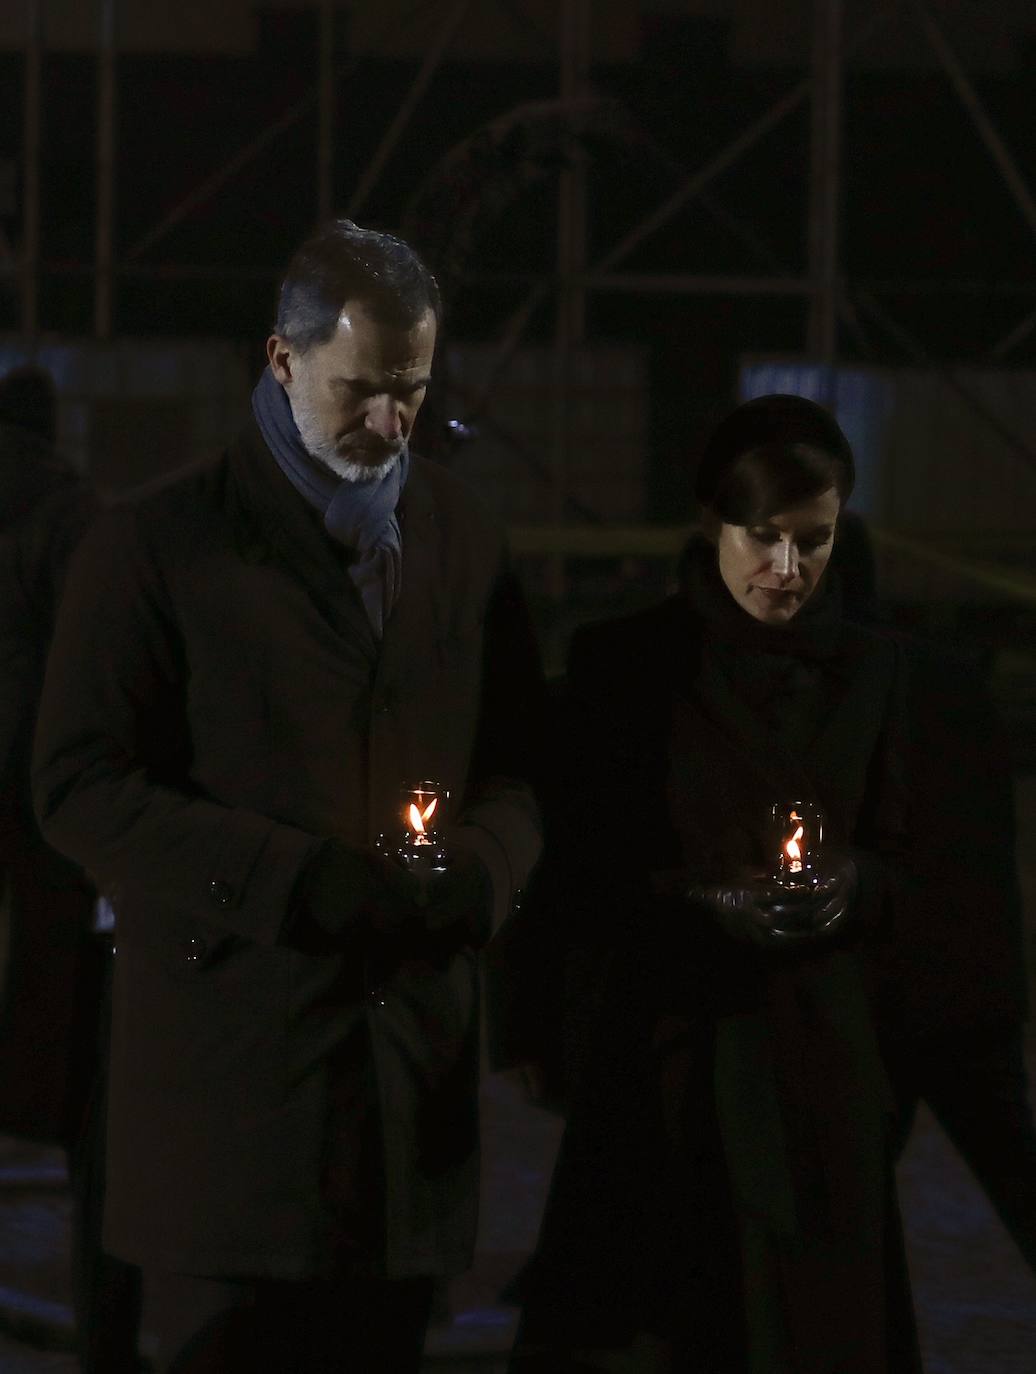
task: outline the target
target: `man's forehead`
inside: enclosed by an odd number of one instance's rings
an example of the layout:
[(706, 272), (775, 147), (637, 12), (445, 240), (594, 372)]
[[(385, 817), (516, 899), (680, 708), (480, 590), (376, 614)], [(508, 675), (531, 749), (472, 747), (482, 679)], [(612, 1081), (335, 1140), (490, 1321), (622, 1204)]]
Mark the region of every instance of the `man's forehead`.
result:
[(373, 313), (365, 302), (358, 300), (345, 302), (339, 313), (336, 328), (336, 336), (363, 338), (381, 337), (385, 338), (422, 337), (434, 337), (436, 329), (435, 313), (429, 308), (419, 317), (411, 321), (390, 320)]

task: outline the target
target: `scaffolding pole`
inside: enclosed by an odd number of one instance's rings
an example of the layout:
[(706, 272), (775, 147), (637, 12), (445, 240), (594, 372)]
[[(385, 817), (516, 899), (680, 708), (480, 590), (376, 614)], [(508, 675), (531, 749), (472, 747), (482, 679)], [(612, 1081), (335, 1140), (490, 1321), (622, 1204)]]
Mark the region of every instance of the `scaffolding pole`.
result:
[(808, 247), (809, 274), (814, 284), (807, 333), (807, 349), (815, 360), (830, 366), (836, 358), (839, 296), (839, 214), (841, 171), (842, 115), (842, 0), (815, 0), (812, 57), (812, 102)]
[(319, 106), (317, 160), (317, 202), (318, 218), (322, 222), (330, 218), (333, 210), (334, 186), (334, 132), (335, 110), (334, 54), (335, 40), (335, 0), (319, 0)]
[[(551, 499), (552, 519), (564, 520), (569, 482), (570, 421), (574, 354), (585, 338), (585, 288), (582, 281), (586, 258), (586, 220), (587, 158), (581, 140), (573, 133), (559, 177), (558, 202), (557, 275), (558, 283), (553, 360)], [(560, 96), (563, 102), (577, 102), (588, 94), (590, 60), (590, 0), (563, 0), (559, 13)], [(551, 559), (547, 573), (551, 594), (560, 599), (565, 594), (565, 562), (562, 555)]]
[(1036, 233), (1036, 200), (1005, 142), (986, 111), (973, 85), (945, 36), (935, 21), (923, 0), (912, 0), (912, 7), (929, 43), (943, 68), (958, 97), (968, 113), (981, 139), (1012, 195), (1030, 230)]
[(39, 332), (40, 189), (42, 53), (43, 43), (42, 0), (27, 0), (24, 97), (23, 174), (23, 209), (21, 271), (21, 330), (26, 339), (33, 340)]
[(97, 192), (95, 228), (94, 334), (99, 339), (109, 339), (112, 333), (113, 311), (113, 239), (115, 164), (115, 24), (116, 0), (100, 0), (98, 66)]
[(432, 79), (470, 5), (470, 0), (458, 0), (444, 21), (431, 45), (408, 93), (365, 170), (349, 203), (348, 214), (353, 217), (363, 207)]

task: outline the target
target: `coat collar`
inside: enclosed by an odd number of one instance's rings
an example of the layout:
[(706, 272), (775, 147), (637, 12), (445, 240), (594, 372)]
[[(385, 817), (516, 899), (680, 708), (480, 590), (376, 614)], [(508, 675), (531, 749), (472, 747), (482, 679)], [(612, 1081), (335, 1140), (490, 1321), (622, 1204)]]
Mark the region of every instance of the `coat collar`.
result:
[(413, 647), (441, 637), (443, 626), (443, 583), (441, 565), (441, 533), (431, 486), (423, 459), (413, 456), (409, 475), (398, 510), (402, 541), (402, 582), (400, 596), (385, 624), (381, 646), (379, 672), (392, 680), (400, 680), (413, 670)]
[(844, 622), (835, 651), (824, 669), (837, 679), (830, 710), (818, 724), (806, 757), (800, 757), (773, 738), (755, 712), (731, 692), (710, 654), (700, 654), (698, 676), (685, 694), (741, 757), (746, 776), (754, 777), (762, 793), (791, 797), (793, 793), (821, 801), (828, 810), (839, 810), (840, 782), (850, 770), (848, 763), (871, 757), (886, 718), (895, 667), (895, 654), (886, 640)]
[(245, 535), (242, 552), (255, 561), (272, 556), (302, 583), (323, 614), (340, 632), (358, 640), (381, 675), (402, 678), (407, 672), (413, 644), (427, 641), (430, 630), (438, 638), (442, 625), (440, 535), (432, 489), (423, 460), (414, 456), (398, 510), (402, 539), (402, 587), (400, 597), (386, 623), (380, 646), (371, 628), (357, 590), (346, 573), (339, 553), (317, 516), (278, 467), (253, 420), (248, 423), (229, 453), (233, 486)]
[(324, 618), (339, 632), (357, 641), (372, 662), (377, 656), (377, 642), (354, 584), (345, 571), (341, 554), (323, 528), (319, 516), (300, 495), (275, 462), (254, 420), (250, 420), (229, 453), (232, 478), (246, 535), (242, 548), (243, 556), (252, 561), (275, 560), (304, 587)]

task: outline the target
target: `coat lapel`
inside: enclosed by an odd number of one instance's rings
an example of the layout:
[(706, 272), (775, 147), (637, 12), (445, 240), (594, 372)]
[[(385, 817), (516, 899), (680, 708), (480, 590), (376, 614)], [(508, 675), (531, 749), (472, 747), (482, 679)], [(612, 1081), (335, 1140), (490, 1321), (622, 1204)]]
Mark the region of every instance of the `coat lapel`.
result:
[(301, 582), (323, 618), (341, 635), (356, 645), (373, 665), (379, 648), (359, 594), (332, 540), (327, 536), (318, 517), (276, 465), (253, 421), (232, 451), (232, 466), (244, 510), (253, 535), (259, 536), (249, 546), (248, 556), (260, 558), (273, 555), (289, 574)]
[(410, 473), (398, 511), (402, 542), (402, 582), (400, 596), (385, 625), (378, 668), (378, 680), (399, 683), (413, 674), (414, 645), (428, 645), (441, 638), (443, 581), (440, 554), (440, 533), (431, 492), (418, 459), (412, 459)]
[(690, 703), (728, 744), (731, 763), (743, 777), (746, 794), (791, 799), (794, 795), (819, 802), (828, 813), (829, 821), (837, 821), (831, 833), (848, 835), (854, 826), (856, 808), (865, 787), (866, 767), (885, 719), (894, 670), (893, 653), (878, 641), (865, 638), (851, 626), (844, 627), (841, 643), (827, 670), (837, 681), (824, 716), (804, 757), (799, 757), (768, 733), (762, 720), (730, 690), (708, 654), (701, 654), (701, 665), (690, 691)]

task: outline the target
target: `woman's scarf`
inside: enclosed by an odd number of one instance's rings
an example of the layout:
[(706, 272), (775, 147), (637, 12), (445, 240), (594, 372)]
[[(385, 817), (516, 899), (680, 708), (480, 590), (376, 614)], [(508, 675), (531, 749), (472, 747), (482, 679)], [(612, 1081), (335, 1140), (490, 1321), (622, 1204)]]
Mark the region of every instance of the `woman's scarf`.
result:
[(716, 547), (703, 537), (696, 537), (686, 548), (681, 563), (681, 578), (692, 605), (704, 621), (707, 634), (720, 642), (751, 653), (818, 659), (828, 658), (837, 651), (841, 619), (841, 592), (836, 573), (829, 567), (811, 596), (789, 622), (771, 625), (757, 620), (738, 605), (720, 575)]

